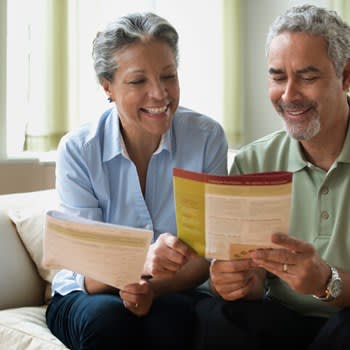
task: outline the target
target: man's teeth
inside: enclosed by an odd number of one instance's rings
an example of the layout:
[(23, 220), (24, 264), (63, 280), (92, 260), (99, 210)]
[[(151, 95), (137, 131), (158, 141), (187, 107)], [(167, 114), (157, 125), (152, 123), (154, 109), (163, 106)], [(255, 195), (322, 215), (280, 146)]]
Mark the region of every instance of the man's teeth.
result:
[(165, 112), (167, 110), (167, 106), (163, 106), (163, 107), (145, 108), (145, 111), (152, 114), (156, 114)]
[(301, 110), (297, 111), (287, 111), (289, 114), (294, 115), (294, 116), (303, 114), (305, 111), (306, 110)]

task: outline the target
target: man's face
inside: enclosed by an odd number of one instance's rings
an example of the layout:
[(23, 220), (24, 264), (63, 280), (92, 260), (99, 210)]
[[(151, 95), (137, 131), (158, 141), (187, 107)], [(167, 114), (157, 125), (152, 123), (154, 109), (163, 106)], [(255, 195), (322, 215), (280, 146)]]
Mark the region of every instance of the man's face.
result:
[(343, 86), (343, 78), (336, 76), (335, 68), (327, 53), (327, 44), (324, 38), (301, 33), (283, 32), (274, 38), (271, 43), (268, 58), (269, 80), (269, 95), (272, 103), (277, 111), (282, 117), (289, 135), (294, 138), (301, 141), (307, 141), (317, 136), (321, 138), (329, 132), (342, 116), (342, 111), (346, 90)]

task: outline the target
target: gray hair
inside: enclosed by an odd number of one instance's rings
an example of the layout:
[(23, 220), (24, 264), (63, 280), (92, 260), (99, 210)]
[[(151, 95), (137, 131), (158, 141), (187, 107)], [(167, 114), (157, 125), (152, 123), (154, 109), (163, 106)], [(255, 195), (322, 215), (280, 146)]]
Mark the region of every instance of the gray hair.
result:
[(112, 81), (114, 73), (118, 67), (118, 63), (116, 60), (116, 53), (132, 43), (148, 39), (153, 39), (160, 40), (168, 44), (175, 56), (176, 64), (178, 63), (178, 34), (174, 27), (165, 19), (153, 13), (148, 12), (144, 13), (134, 13), (126, 15), (108, 24), (104, 31), (98, 32), (93, 42), (93, 48), (92, 55), (94, 62), (94, 68), (98, 79), (101, 84), (105, 80)]
[(334, 11), (329, 10), (311, 5), (294, 6), (275, 19), (269, 30), (266, 43), (266, 54), (268, 54), (271, 42), (275, 37), (283, 32), (301, 32), (311, 34), (311, 35), (324, 37), (328, 44), (328, 55), (334, 65), (338, 77), (340, 77), (347, 62), (350, 57), (350, 26)]

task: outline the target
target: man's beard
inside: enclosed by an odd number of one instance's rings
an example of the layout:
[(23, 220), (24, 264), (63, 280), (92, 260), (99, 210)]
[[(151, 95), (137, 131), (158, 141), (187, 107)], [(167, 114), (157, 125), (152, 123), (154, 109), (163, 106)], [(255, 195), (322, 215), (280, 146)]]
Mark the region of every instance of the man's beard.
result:
[(289, 135), (293, 138), (299, 141), (307, 141), (311, 139), (319, 133), (321, 127), (320, 124), (320, 120), (319, 115), (315, 115), (308, 123), (306, 128), (302, 125), (299, 124), (301, 123), (295, 123), (288, 121), (288, 122), (283, 118), (285, 128)]
[[(284, 123), (285, 129), (291, 137), (299, 141), (306, 141), (311, 139), (318, 134), (321, 128), (320, 120), (320, 116), (316, 111), (316, 104), (312, 103), (307, 106), (301, 105), (303, 106), (296, 106), (294, 103), (293, 106), (287, 106), (280, 103), (278, 106), (278, 112), (281, 116)], [(290, 109), (297, 109), (295, 108), (305, 109), (312, 108), (314, 112), (311, 118), (308, 122), (296, 122), (292, 120), (286, 119), (283, 114), (284, 111)]]

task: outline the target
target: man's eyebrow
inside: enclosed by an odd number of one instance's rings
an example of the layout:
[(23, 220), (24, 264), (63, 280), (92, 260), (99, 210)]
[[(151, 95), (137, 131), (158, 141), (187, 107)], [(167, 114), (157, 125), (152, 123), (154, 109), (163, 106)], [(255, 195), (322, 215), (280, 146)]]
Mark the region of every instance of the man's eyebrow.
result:
[(313, 66), (308, 66), (304, 68), (302, 68), (297, 70), (297, 73), (301, 74), (305, 73), (316, 72), (314, 73), (319, 73), (320, 71), (317, 67)]
[(273, 68), (269, 68), (269, 74), (282, 74), (285, 72), (281, 69)]
[[(308, 66), (297, 70), (297, 73), (300, 74), (309, 73), (311, 72), (320, 73), (320, 71), (317, 67), (313, 66)], [(274, 68), (270, 67), (272, 68), (269, 68), (269, 74), (284, 74), (284, 72), (282, 69)]]

